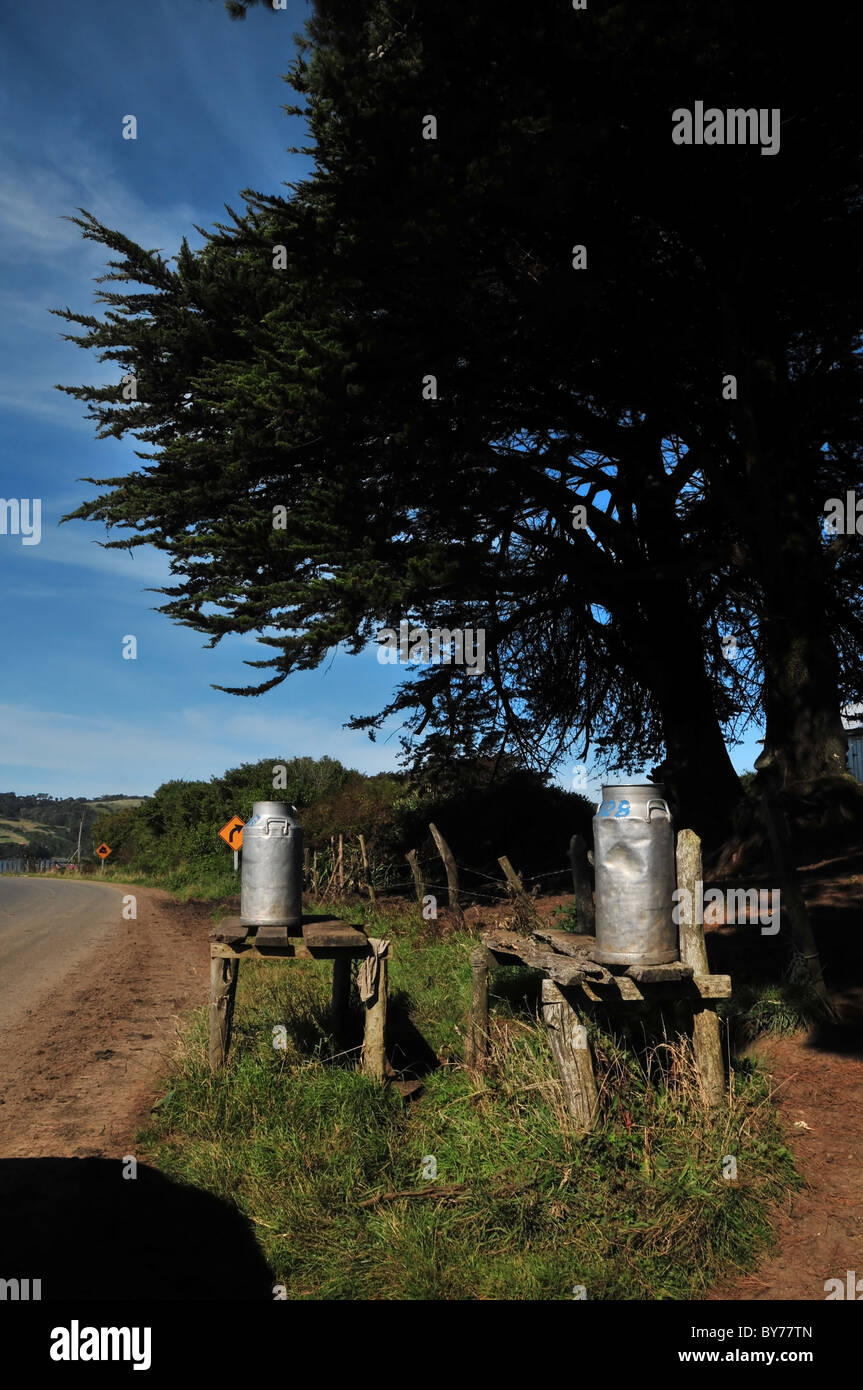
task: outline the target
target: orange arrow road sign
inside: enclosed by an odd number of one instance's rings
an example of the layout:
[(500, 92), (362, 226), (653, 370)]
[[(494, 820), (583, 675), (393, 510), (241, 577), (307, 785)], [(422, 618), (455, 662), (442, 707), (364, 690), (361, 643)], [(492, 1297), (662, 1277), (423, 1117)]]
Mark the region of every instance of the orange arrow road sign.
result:
[(218, 832), (220, 836), (230, 848), (236, 851), (242, 847), (243, 839), (243, 830), (244, 822), (242, 818), (236, 815)]

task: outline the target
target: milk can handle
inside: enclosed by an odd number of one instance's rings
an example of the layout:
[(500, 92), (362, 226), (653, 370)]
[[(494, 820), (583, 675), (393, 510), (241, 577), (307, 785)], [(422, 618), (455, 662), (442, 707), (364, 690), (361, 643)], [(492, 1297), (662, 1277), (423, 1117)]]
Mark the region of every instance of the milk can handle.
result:
[(669, 808), (665, 800), (658, 798), (653, 798), (648, 801), (647, 806), (647, 815), (648, 823), (650, 820), (651, 808), (655, 806), (661, 806), (669, 820), (671, 819)]
[(282, 833), (285, 837), (288, 833), (288, 821), (286, 817), (273, 817), (267, 816), (266, 819), (265, 835), (270, 836), (270, 825), (275, 824), (282, 826)]

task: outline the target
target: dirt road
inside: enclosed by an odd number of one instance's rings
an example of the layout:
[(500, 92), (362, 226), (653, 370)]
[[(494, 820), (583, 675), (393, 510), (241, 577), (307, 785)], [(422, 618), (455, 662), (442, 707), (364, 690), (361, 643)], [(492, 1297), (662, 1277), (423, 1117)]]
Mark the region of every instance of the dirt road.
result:
[[(205, 1002), (208, 976), (207, 909), (200, 905), (176, 905), (166, 894), (150, 889), (57, 879), (0, 879), (0, 1157), (82, 1156), (99, 1155), (118, 1157), (129, 1152), (135, 1129), (146, 1121), (160, 1074), (173, 1050), (182, 1013)], [(122, 914), (124, 895), (134, 895), (137, 917), (126, 920)]]
[(78, 965), (115, 932), (121, 919), (122, 891), (116, 887), (89, 881), (69, 882), (53, 879), (3, 877), (0, 881), (0, 1034), (14, 1029), (23, 1016), (35, 1009), (41, 996), (54, 988)]

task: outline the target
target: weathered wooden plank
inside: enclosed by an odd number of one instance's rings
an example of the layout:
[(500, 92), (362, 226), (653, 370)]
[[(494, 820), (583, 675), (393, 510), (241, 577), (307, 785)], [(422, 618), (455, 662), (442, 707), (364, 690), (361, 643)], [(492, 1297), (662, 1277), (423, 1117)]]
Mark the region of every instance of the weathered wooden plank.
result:
[(351, 948), (363, 954), (368, 953), (368, 939), (362, 931), (339, 919), (330, 919), (316, 922), (304, 922), (302, 932), (304, 942), (310, 951), (338, 948)]
[[(587, 958), (569, 957), (538, 947), (531, 939), (501, 930), (483, 933), (482, 941), (493, 957), (501, 963), (508, 964), (519, 961), (529, 967), (544, 971), (548, 977), (563, 987), (579, 985), (594, 1002), (641, 1002), (675, 997), (711, 1000), (731, 996), (731, 976), (709, 974), (665, 980), (646, 978), (639, 982), (628, 974), (614, 975), (599, 964)], [(643, 971), (660, 970), (664, 967), (634, 967)]]
[(210, 966), (209, 1033), (209, 1068), (214, 1071), (225, 1065), (229, 1049), (239, 963), (235, 960), (212, 958)]
[(593, 1002), (649, 1003), (672, 999), (690, 1000), (693, 1004), (728, 997), (732, 994), (731, 977), (722, 975), (696, 976), (689, 980), (662, 982), (642, 985), (625, 975), (613, 977), (608, 984), (585, 978), (574, 980)]
[(255, 947), (262, 952), (274, 950), (286, 950), (289, 945), (287, 926), (263, 925), (258, 927), (254, 939)]
[(251, 929), (248, 925), (244, 924), (239, 916), (229, 916), (221, 919), (211, 930), (209, 935), (211, 940), (230, 944), (237, 944), (245, 941)]
[(694, 967), (678, 961), (659, 965), (631, 965), (625, 970), (625, 975), (639, 983), (647, 984), (679, 981), (691, 979), (694, 974)]
[(566, 956), (549, 948), (540, 946), (531, 938), (520, 936), (516, 933), (500, 929), (483, 933), (482, 942), (495, 956), (518, 960), (529, 967), (542, 970), (552, 979), (563, 985), (570, 985), (585, 976), (604, 983), (613, 977), (605, 967), (591, 959), (586, 952)]
[[(703, 876), (700, 838), (692, 831), (684, 828), (678, 835), (676, 853), (680, 919), (680, 956), (683, 963), (692, 966), (696, 978), (706, 975), (709, 969), (704, 932), (699, 910)], [(693, 1047), (698, 1075), (707, 1105), (718, 1105), (723, 1100), (725, 1089), (725, 1074), (719, 1025), (715, 1010), (702, 991), (700, 1004), (693, 1009)]]
[[(585, 979), (585, 973), (581, 965), (562, 956), (549, 952), (542, 958), (538, 955), (526, 959), (507, 951), (501, 951), (494, 947), (488, 947), (490, 954), (500, 964), (522, 963), (529, 968), (539, 970), (563, 987), (567, 987), (582, 983)], [(594, 983), (601, 983), (595, 979)]]
[[(301, 938), (293, 938), (289, 936), (287, 947), (275, 947), (270, 950), (259, 951), (254, 944), (254, 939), (246, 944), (234, 947), (226, 943), (211, 942), (210, 953), (212, 959), (240, 960), (250, 958), (281, 960), (301, 959), (306, 960), (333, 958), (344, 953), (336, 950), (318, 953), (313, 956)], [(358, 951), (350, 954), (360, 954)]]
[(566, 955), (577, 956), (589, 955), (596, 945), (595, 937), (590, 935), (573, 933), (557, 929), (536, 927), (531, 934), (539, 941), (547, 942), (555, 951)]
[(552, 1052), (557, 1066), (568, 1111), (575, 1121), (579, 1132), (586, 1133), (594, 1128), (598, 1113), (598, 1097), (591, 1054), (585, 1028), (578, 1012), (552, 980), (543, 980), (542, 985), (542, 1011)]

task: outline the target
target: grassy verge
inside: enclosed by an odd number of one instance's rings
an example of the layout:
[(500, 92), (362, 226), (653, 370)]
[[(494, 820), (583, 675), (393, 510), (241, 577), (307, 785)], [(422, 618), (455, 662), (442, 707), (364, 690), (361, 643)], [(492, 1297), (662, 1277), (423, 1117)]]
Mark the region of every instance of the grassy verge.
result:
[[(747, 1062), (736, 1068), (730, 1105), (709, 1116), (700, 1107), (688, 1048), (680, 1042), (659, 1043), (637, 1055), (604, 1033), (592, 1033), (604, 1114), (601, 1126), (591, 1137), (578, 1139), (569, 1130), (548, 1048), (534, 1015), (536, 976), (508, 969), (495, 974), (491, 1067), (480, 1081), (461, 1065), (463, 1024), (469, 1002), (471, 937), (455, 934), (436, 939), (414, 911), (383, 918), (366, 913), (366, 930), (391, 938), (392, 1051), (398, 1065), (432, 1063), (418, 1097), (407, 1102), (393, 1089), (378, 1088), (351, 1068), (354, 1055), (336, 1057), (328, 1019), (328, 972), (322, 964), (246, 962), (241, 970), (231, 1060), (225, 1074), (211, 1079), (206, 1066), (205, 1010), (195, 1014), (139, 1153), (167, 1173), (235, 1201), (252, 1221), (275, 1277), (291, 1299), (569, 1299), (581, 1284), (590, 1299), (683, 1299), (698, 1296), (723, 1273), (752, 1267), (769, 1236), (768, 1207), (797, 1181), (759, 1070)], [(287, 1027), (287, 1051), (273, 1049), (273, 1027)], [(737, 1182), (722, 1177), (727, 1154), (737, 1160)]]
[(48, 871), (28, 872), (21, 875), (36, 878), (60, 878), (72, 882), (97, 882), (136, 885), (161, 889), (171, 893), (177, 901), (184, 902), (192, 900), (218, 903), (233, 893), (239, 893), (239, 874), (232, 873), (230, 852), (226, 851), (226, 865), (214, 869), (184, 866), (164, 873), (145, 873), (125, 865), (110, 866), (107, 860), (104, 873), (99, 868), (84, 874)]

